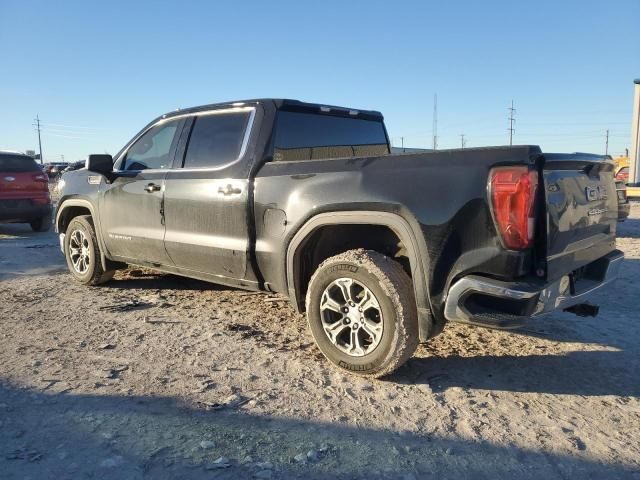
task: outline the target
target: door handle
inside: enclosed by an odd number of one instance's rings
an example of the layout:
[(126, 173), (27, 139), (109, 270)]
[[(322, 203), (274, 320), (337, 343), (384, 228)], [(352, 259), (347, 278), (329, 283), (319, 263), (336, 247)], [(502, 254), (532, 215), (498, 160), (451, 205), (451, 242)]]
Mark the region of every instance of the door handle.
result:
[(148, 183), (144, 188), (145, 191), (149, 193), (151, 193), (155, 191), (159, 191), (161, 188), (161, 186), (153, 183)]
[(232, 187), (234, 186), (230, 184), (228, 184), (224, 187), (220, 186), (218, 189), (218, 193), (223, 195), (226, 196), (233, 195), (237, 195), (241, 193), (241, 189), (236, 187)]

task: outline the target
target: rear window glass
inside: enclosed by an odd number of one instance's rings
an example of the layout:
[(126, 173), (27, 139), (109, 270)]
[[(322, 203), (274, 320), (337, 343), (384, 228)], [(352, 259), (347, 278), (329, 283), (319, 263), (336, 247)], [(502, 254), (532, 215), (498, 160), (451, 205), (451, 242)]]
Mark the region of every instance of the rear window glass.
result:
[(240, 154), (250, 113), (246, 111), (204, 115), (197, 117), (193, 126), (185, 156), (184, 168), (214, 168), (223, 166), (237, 159)]
[(372, 156), (389, 154), (383, 123), (379, 121), (308, 113), (280, 111), (277, 115), (274, 143), (274, 161), (285, 161), (308, 160), (337, 158), (359, 156)]
[(33, 158), (27, 156), (15, 155), (10, 155), (0, 154), (0, 172), (33, 172), (42, 171)]

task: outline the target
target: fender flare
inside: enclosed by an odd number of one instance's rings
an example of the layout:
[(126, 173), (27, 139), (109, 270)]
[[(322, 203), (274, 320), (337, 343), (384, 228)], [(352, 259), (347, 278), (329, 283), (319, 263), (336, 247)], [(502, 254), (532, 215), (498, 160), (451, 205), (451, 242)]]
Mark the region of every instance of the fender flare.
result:
[(58, 206), (56, 214), (55, 223), (55, 228), (56, 232), (60, 233), (60, 219), (61, 215), (67, 208), (79, 206), (80, 207), (85, 207), (89, 210), (92, 217), (96, 218), (95, 211), (93, 206), (90, 201), (82, 199), (76, 198), (69, 198), (62, 201)]
[(400, 238), (408, 253), (419, 320), (420, 340), (425, 341), (431, 336), (434, 329), (430, 297), (427, 284), (428, 258), (425, 244), (420, 242), (409, 222), (399, 214), (381, 211), (338, 211), (317, 214), (303, 224), (289, 242), (286, 253), (286, 282), (289, 298), (298, 312), (303, 311), (297, 295), (299, 287), (296, 283), (296, 266), (297, 253), (303, 242), (318, 228), (330, 225), (356, 224), (385, 226), (389, 228)]

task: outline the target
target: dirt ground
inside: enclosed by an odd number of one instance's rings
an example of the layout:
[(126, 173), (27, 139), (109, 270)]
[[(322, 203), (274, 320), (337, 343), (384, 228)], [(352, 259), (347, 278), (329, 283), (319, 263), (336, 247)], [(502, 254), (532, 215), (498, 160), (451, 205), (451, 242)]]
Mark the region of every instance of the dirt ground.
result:
[(302, 317), (279, 299), (133, 268), (118, 274), (108, 286), (89, 288), (74, 283), (66, 272), (55, 234), (33, 234), (24, 226), (0, 225), (0, 479), (150, 478), (221, 479), (261, 478), (348, 479), (491, 478), (640, 478), (640, 205), (634, 205), (632, 217), (620, 227), (619, 246), (627, 256), (619, 282), (592, 300), (602, 306), (599, 317), (586, 319), (559, 312), (510, 333), (451, 324), (392, 377), (370, 382), (334, 370), (315, 347)]

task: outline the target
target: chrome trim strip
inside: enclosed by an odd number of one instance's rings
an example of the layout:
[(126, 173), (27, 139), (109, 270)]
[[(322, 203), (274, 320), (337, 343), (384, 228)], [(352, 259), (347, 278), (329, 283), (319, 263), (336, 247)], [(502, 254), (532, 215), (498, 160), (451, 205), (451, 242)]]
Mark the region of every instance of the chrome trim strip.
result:
[(462, 305), (464, 299), (469, 293), (476, 292), (502, 298), (508, 298), (516, 300), (521, 300), (530, 298), (538, 293), (535, 291), (524, 291), (508, 288), (505, 283), (474, 275), (470, 275), (461, 279), (454, 284), (450, 289), (445, 302), (445, 309), (444, 314), (446, 319), (450, 321), (469, 321), (472, 316)]

